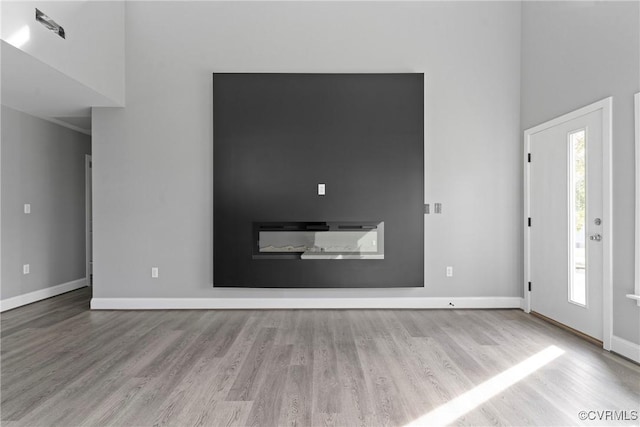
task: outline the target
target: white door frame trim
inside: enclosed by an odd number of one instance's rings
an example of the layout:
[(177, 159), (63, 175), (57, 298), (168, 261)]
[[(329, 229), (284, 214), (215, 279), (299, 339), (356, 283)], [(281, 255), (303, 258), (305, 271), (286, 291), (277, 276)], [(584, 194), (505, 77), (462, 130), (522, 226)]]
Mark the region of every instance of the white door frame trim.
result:
[(92, 251), (90, 247), (92, 244), (92, 240), (90, 236), (91, 231), (92, 201), (92, 190), (88, 185), (92, 180), (90, 176), (92, 173), (91, 165), (92, 159), (92, 155), (85, 154), (85, 271), (86, 285), (91, 287), (91, 259), (90, 261)]
[(635, 244), (634, 263), (635, 267), (634, 294), (627, 294), (626, 297), (636, 300), (637, 305), (640, 306), (640, 92), (634, 95), (634, 113), (635, 135), (635, 215)]
[(612, 331), (612, 244), (613, 231), (612, 220), (612, 130), (612, 96), (599, 101), (551, 120), (528, 129), (524, 131), (524, 154), (523, 159), (524, 169), (524, 218), (523, 222), (524, 236), (524, 311), (529, 313), (531, 308), (530, 293), (528, 287), (530, 280), (530, 229), (527, 224), (530, 213), (530, 165), (528, 161), (528, 155), (530, 151), (530, 143), (532, 135), (552, 127), (596, 111), (602, 110), (603, 186), (602, 192), (603, 198), (603, 278), (603, 348), (611, 351)]

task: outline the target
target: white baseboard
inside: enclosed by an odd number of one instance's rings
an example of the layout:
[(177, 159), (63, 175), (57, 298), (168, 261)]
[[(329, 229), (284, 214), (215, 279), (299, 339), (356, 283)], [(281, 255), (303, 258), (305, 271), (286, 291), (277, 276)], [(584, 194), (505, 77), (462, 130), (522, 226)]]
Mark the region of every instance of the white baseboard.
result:
[(0, 312), (7, 311), (22, 306), (45, 299), (55, 296), (87, 286), (86, 278), (82, 278), (73, 281), (50, 287), (25, 294), (10, 298), (0, 300)]
[(91, 308), (101, 310), (143, 310), (166, 309), (442, 309), (481, 308), (485, 309), (500, 308), (522, 308), (522, 298), (516, 297), (465, 297), (445, 298), (441, 297), (421, 298), (395, 297), (397, 298), (92, 298), (91, 303)]
[(614, 335), (611, 341), (611, 351), (619, 354), (627, 358), (636, 362), (636, 363), (640, 363), (640, 345), (616, 336)]

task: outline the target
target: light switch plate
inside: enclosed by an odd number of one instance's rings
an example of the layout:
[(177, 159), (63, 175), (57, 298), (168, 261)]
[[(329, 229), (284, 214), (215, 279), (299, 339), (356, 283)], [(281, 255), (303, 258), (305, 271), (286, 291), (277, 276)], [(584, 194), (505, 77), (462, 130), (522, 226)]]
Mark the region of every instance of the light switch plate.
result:
[(24, 204), (24, 213), (26, 214), (30, 214), (31, 212), (31, 205), (29, 204)]
[(326, 184), (322, 183), (319, 183), (318, 186), (318, 195), (323, 196), (326, 194)]
[(159, 271), (158, 267), (152, 267), (151, 272), (151, 277), (154, 278), (158, 278), (159, 276)]
[(25, 264), (24, 266), (23, 264), (23, 274), (26, 275), (30, 273), (30, 266), (29, 264)]

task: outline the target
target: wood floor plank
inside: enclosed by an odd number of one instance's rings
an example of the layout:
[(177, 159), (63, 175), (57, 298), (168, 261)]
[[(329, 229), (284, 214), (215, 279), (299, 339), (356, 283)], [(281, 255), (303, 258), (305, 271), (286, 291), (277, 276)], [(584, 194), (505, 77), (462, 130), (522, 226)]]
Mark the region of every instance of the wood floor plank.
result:
[[(446, 372), (443, 370), (430, 358), (431, 352), (424, 350), (423, 346), (430, 348), (430, 343), (431, 339), (424, 337), (414, 337), (406, 331), (399, 327), (395, 327), (397, 332), (394, 336), (396, 344), (399, 346), (408, 362), (413, 368), (414, 375), (421, 384), (421, 394), (422, 402), (421, 409), (427, 410), (451, 400), (453, 396), (446, 384), (447, 383)], [(393, 319), (390, 319), (390, 324), (393, 325)]]
[(380, 349), (376, 338), (380, 335), (381, 325), (377, 325), (371, 322), (370, 313), (363, 310), (350, 317), (350, 322), (353, 327), (358, 354), (363, 366), (366, 377), (367, 388), (371, 396), (376, 414), (376, 424), (385, 426), (394, 425), (401, 425), (411, 420), (410, 410), (406, 406), (400, 390), (390, 375), (389, 364), (393, 362), (386, 359)]
[(314, 320), (318, 314), (312, 311), (305, 311), (304, 315), (300, 314), (295, 320), (296, 324), (292, 339), (293, 347), (292, 365), (297, 365), (310, 366), (312, 370), (313, 355), (314, 325)]
[(212, 329), (206, 333), (212, 336), (209, 345), (215, 346), (214, 357), (224, 357), (238, 337), (248, 321), (250, 317), (247, 312), (233, 311), (222, 317), (223, 323), (221, 324), (215, 323), (208, 327)]
[(292, 354), (280, 411), (280, 415), (277, 425), (282, 426), (311, 426), (312, 418), (313, 375), (314, 369), (313, 362), (313, 338), (314, 334), (313, 321), (315, 313), (310, 311), (304, 312), (296, 309), (297, 315), (290, 320), (294, 322), (292, 334), (289, 340), (291, 344)]
[[(89, 311), (90, 290), (83, 289), (0, 314), (0, 420), (3, 426), (309, 426), (398, 426), (447, 412), (447, 425), (588, 425), (577, 417), (580, 410), (634, 411), (640, 400), (640, 367), (556, 327), (517, 310), (225, 310)], [(499, 375), (553, 346), (562, 351), (562, 355), (512, 384), (475, 398), (475, 405), (464, 410), (448, 404), (503, 377)], [(608, 425), (630, 425), (612, 419)]]
[(325, 311), (318, 314), (316, 318), (313, 345), (313, 409), (314, 413), (323, 414), (335, 414), (341, 411), (340, 384), (337, 374), (338, 370), (337, 365), (337, 358), (333, 333), (333, 311)]
[(251, 411), (247, 420), (247, 426), (277, 425), (280, 417), (280, 411), (286, 386), (287, 373), (290, 363), (292, 352), (292, 345), (277, 345), (272, 351), (269, 358), (264, 365), (264, 370), (266, 374), (258, 392), (255, 397)]
[(375, 413), (367, 385), (363, 368), (355, 342), (354, 335), (346, 312), (339, 312), (337, 315), (339, 319), (334, 332), (336, 345), (338, 372), (342, 389), (343, 410), (342, 417), (346, 425), (357, 426), (366, 426), (375, 425)]
[[(422, 396), (425, 387), (420, 378), (416, 373), (410, 359), (406, 357), (407, 354), (401, 346), (395, 341), (393, 330), (393, 319), (389, 318), (389, 312), (385, 311), (376, 314), (380, 322), (380, 329), (386, 332), (380, 338), (376, 339), (376, 343), (382, 357), (386, 360), (392, 360), (394, 363), (388, 363), (388, 373), (391, 379), (398, 389), (399, 393), (396, 399), (401, 401), (406, 413), (409, 415), (408, 419), (413, 419), (418, 417), (424, 413)], [(398, 420), (394, 420), (395, 425)]]
[(264, 371), (263, 364), (268, 355), (276, 335), (277, 329), (272, 327), (266, 327), (261, 329), (242, 366), (225, 400), (230, 401), (245, 401), (252, 400), (256, 393), (258, 385)]
[(279, 418), (276, 425), (283, 426), (310, 426), (312, 418), (312, 404), (311, 400), (313, 384), (312, 381), (312, 365), (290, 365), (287, 374), (285, 388), (281, 405)]
[(101, 344), (91, 340), (85, 347), (74, 349), (66, 349), (60, 352), (53, 352), (52, 357), (44, 356), (45, 363), (38, 364), (36, 369), (30, 369), (34, 360), (30, 359), (28, 365), (19, 366), (13, 365), (12, 368), (24, 375), (15, 382), (7, 383), (3, 381), (2, 388), (2, 402), (3, 416), (7, 419), (19, 419), (34, 408), (44, 403), (62, 389), (68, 386), (108, 357), (117, 354), (135, 343), (135, 339), (121, 333), (116, 336), (110, 334)]
[[(79, 405), (73, 408), (65, 408), (65, 401), (78, 401), (101, 402), (117, 391), (123, 381), (131, 377), (128, 373), (130, 365), (135, 365), (139, 359), (143, 359), (159, 352), (163, 349), (172, 345), (180, 332), (173, 332), (173, 335), (158, 335), (157, 331), (150, 330), (148, 335), (136, 342), (130, 344), (108, 357), (96, 361), (92, 368), (83, 372), (76, 380), (70, 383), (57, 393), (37, 407), (32, 409), (29, 415), (23, 419), (27, 424), (48, 417), (64, 408), (61, 415), (57, 417), (59, 425), (67, 425), (78, 419), (84, 419), (92, 410), (92, 405)], [(100, 387), (93, 387), (95, 383), (100, 383)]]

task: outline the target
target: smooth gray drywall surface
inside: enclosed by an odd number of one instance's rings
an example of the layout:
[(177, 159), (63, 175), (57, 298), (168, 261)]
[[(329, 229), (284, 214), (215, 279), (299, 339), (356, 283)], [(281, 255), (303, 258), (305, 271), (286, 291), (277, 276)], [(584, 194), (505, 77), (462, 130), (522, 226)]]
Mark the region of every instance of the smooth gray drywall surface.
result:
[(634, 291), (634, 156), (633, 97), (640, 89), (640, 2), (524, 2), (522, 13), (522, 124), (523, 130), (607, 97), (613, 96), (613, 321), (614, 335), (640, 344), (640, 309), (634, 301), (624, 296)]
[[(91, 154), (91, 137), (9, 108), (2, 105), (1, 124), (1, 215), (2, 261), (0, 299), (6, 299), (83, 278), (85, 274), (85, 154)], [(30, 264), (30, 274), (23, 275), (22, 264)], [(31, 214), (24, 214), (24, 203), (31, 204)]]
[[(520, 107), (520, 4), (516, 2), (161, 2), (126, 2), (126, 68), (127, 108), (121, 109), (96, 108), (93, 115), (94, 203), (94, 297), (263, 297), (522, 296), (522, 203)], [(425, 97), (425, 194), (427, 203), (442, 203), (444, 213), (425, 216), (425, 288), (405, 289), (212, 289), (212, 72), (252, 72), (425, 72)], [(159, 278), (151, 279), (151, 267), (159, 266)], [(445, 268), (454, 266), (454, 277), (445, 278)]]

